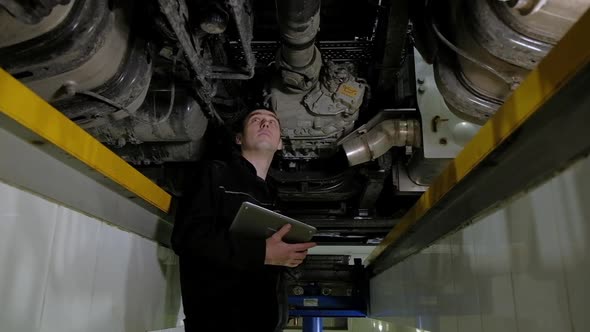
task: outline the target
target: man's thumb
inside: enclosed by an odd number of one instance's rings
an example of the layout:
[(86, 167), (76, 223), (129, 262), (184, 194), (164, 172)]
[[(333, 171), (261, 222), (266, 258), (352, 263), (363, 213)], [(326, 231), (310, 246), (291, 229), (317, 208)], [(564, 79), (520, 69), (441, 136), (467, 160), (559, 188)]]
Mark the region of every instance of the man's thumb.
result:
[(285, 224), (282, 228), (277, 231), (273, 236), (275, 239), (282, 240), (283, 237), (290, 231), (291, 227), (291, 225), (289, 224)]

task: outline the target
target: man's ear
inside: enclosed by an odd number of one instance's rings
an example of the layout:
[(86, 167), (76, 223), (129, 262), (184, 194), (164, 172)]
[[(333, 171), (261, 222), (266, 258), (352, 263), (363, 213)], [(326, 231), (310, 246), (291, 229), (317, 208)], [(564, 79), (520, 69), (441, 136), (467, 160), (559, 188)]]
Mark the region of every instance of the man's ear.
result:
[(242, 135), (243, 134), (239, 133), (235, 135), (235, 142), (237, 145), (241, 145), (242, 143)]

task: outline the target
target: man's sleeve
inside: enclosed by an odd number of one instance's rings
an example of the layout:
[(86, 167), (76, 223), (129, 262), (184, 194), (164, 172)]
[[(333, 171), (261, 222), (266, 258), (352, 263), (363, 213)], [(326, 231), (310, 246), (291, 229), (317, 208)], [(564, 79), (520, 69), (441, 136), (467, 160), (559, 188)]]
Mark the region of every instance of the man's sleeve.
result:
[(218, 189), (219, 184), (218, 180), (221, 175), (219, 167), (214, 164), (205, 164), (200, 170), (195, 180), (188, 184), (188, 193), (180, 202), (171, 240), (172, 248), (177, 255), (194, 259), (196, 264), (200, 261), (204, 263), (209, 262), (219, 266), (241, 270), (261, 269), (264, 265), (266, 245), (264, 240), (245, 239), (232, 236), (225, 227), (220, 227), (217, 222), (220, 206), (221, 193)]

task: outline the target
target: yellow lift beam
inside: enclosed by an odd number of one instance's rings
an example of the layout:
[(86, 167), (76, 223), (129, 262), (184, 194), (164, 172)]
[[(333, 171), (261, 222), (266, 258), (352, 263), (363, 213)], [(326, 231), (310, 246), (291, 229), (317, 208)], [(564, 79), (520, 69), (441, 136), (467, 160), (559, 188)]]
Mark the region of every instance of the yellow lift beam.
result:
[[(7, 124), (11, 119), (27, 130), (58, 148), (81, 162), (91, 169), (95, 170), (107, 179), (124, 188), (129, 192), (141, 198), (164, 213), (168, 213), (171, 205), (171, 196), (165, 191), (69, 119), (5, 71), (0, 68), (0, 113), (6, 116), (0, 118), (0, 124)], [(34, 140), (31, 144), (44, 145), (44, 141)]]
[[(366, 262), (371, 266), (387, 250), (392, 250), (407, 235), (409, 230), (423, 222), (425, 216), (435, 208), (444, 209), (439, 203), (479, 166), (504, 143), (550, 100), (558, 94), (564, 85), (577, 75), (588, 68), (590, 61), (590, 47), (588, 41), (588, 35), (590, 31), (590, 11), (587, 11), (537, 67), (528, 76), (492, 118), (481, 128), (479, 132), (438, 177), (428, 189), (368, 257)], [(416, 250), (417, 245), (407, 245), (408, 252)], [(559, 137), (565, 133), (555, 132), (554, 136)], [(398, 259), (409, 254), (405, 253), (397, 255)], [(439, 220), (427, 220), (431, 224)], [(564, 142), (564, 144), (577, 144), (574, 142)], [(590, 91), (590, 86), (586, 86), (585, 91)], [(583, 137), (588, 141), (589, 136)], [(558, 113), (561, 110), (552, 110)], [(535, 159), (529, 162), (536, 163)], [(417, 232), (423, 231), (417, 228)], [(590, 112), (587, 108), (586, 113)]]

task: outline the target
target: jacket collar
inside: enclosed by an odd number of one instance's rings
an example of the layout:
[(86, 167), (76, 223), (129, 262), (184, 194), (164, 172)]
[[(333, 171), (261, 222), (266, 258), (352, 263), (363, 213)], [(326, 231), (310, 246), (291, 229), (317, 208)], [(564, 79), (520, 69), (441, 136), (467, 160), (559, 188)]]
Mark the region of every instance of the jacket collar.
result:
[(245, 158), (240, 154), (235, 159), (235, 163), (239, 165), (241, 167), (245, 169), (249, 172), (256, 176), (257, 176), (257, 171), (253, 164)]

